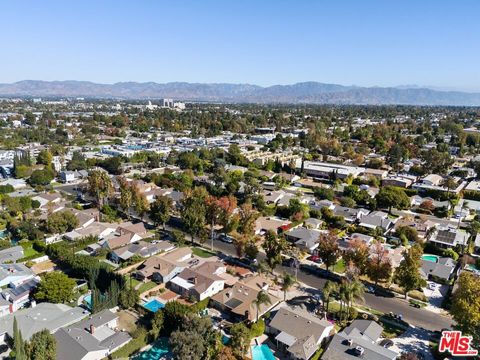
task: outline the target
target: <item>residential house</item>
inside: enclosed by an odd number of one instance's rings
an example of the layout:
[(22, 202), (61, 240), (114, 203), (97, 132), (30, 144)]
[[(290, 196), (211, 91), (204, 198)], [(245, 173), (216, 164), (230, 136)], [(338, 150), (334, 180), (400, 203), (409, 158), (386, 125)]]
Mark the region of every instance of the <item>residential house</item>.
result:
[(102, 240), (114, 233), (117, 228), (116, 224), (109, 223), (105, 223), (95, 221), (86, 227), (76, 229), (63, 235), (63, 238), (70, 241), (76, 240), (88, 236), (92, 236), (96, 237), (100, 240)]
[(0, 251), (0, 264), (9, 263), (13, 263), (20, 259), (24, 257), (24, 253), (23, 248), (22, 246), (15, 246), (1, 250)]
[[(211, 297), (211, 305), (229, 316), (232, 320), (241, 321), (247, 320), (250, 321), (255, 321), (258, 315), (259, 317), (274, 308), (282, 300), (267, 292), (271, 281), (262, 276), (258, 275), (248, 277), (234, 284), (233, 287), (226, 288)], [(267, 293), (270, 299), (270, 303), (263, 304), (257, 309), (255, 302), (258, 294), (263, 291)]]
[(33, 291), (37, 286), (40, 281), (39, 277), (34, 277), (22, 283), (16, 285), (12, 284), (12, 286), (0, 292), (0, 316), (4, 316), (12, 313), (26, 306), (30, 301), (30, 296)]
[(285, 237), (288, 241), (292, 242), (299, 248), (303, 251), (313, 254), (317, 248), (319, 244), (319, 238), (321, 234), (327, 232), (326, 230), (322, 231), (322, 230), (311, 229), (304, 227), (296, 227), (285, 232)]
[(425, 259), (426, 258), (422, 259), (421, 273), (422, 277), (428, 280), (438, 281), (438, 279), (448, 281), (452, 279), (457, 263), (452, 259), (448, 257), (438, 257), (437, 261), (433, 261)]
[(398, 175), (396, 176), (392, 175), (387, 177), (382, 180), (382, 186), (395, 186), (397, 187), (408, 188), (416, 181), (416, 177), (412, 176), (402, 175)]
[(61, 328), (72, 324), (78, 322), (86, 316), (86, 310), (80, 307), (73, 307), (62, 304), (55, 304), (44, 302), (29, 308), (19, 310), (16, 312), (0, 318), (0, 341), (4, 341), (8, 338), (13, 340), (13, 328), (14, 318), (16, 319), (18, 327), (22, 334), (23, 339), (29, 340), (33, 334), (45, 329), (53, 333), (57, 331)]
[(188, 265), (187, 261), (192, 258), (192, 253), (191, 249), (187, 247), (178, 248), (168, 253), (161, 255), (153, 256), (145, 261), (135, 272), (134, 275), (138, 280), (144, 281), (148, 279), (151, 279), (159, 283), (167, 283), (174, 277), (185, 269)]
[(302, 171), (309, 176), (314, 178), (329, 179), (333, 176), (340, 179), (344, 179), (349, 176), (356, 177), (363, 173), (364, 169), (358, 167), (339, 164), (312, 161), (308, 161), (296, 160), (296, 168), (298, 171)]
[(458, 245), (466, 246), (468, 243), (469, 234), (462, 230), (454, 228), (448, 227), (437, 227), (428, 239), (428, 241), (442, 248), (452, 248)]
[(279, 309), (268, 324), (267, 328), (267, 332), (273, 336), (279, 349), (288, 354), (290, 359), (299, 360), (307, 360), (311, 358), (334, 329), (333, 324), (323, 319), (321, 319), (303, 309), (284, 306)]
[(416, 219), (412, 219), (404, 217), (396, 221), (394, 227), (395, 231), (400, 228), (405, 226), (414, 228), (417, 232), (419, 239), (424, 240), (427, 236), (430, 230), (437, 226), (437, 224), (429, 220)]
[(186, 268), (174, 278), (170, 280), (170, 289), (184, 297), (192, 297), (199, 301), (212, 296), (224, 289), (225, 278), (218, 276), (226, 272), (226, 268), (223, 263), (209, 262), (204, 262), (204, 263), (195, 268)]
[(115, 231), (115, 232), (105, 237), (105, 238), (101, 243), (102, 247), (111, 250), (113, 250), (141, 240), (150, 236), (150, 235), (145, 228), (144, 224), (141, 222), (134, 224), (128, 222), (118, 226)]
[(255, 222), (255, 235), (263, 235), (269, 231), (273, 231), (274, 233), (278, 233), (278, 230), (287, 227), (292, 223), (288, 220), (282, 219), (275, 217), (259, 217)]
[(342, 359), (349, 360), (363, 359), (370, 360), (393, 360), (397, 358), (397, 353), (380, 345), (379, 342), (383, 328), (375, 322), (368, 320), (354, 320), (351, 325), (346, 328), (342, 331), (334, 335), (327, 348), (322, 356), (322, 360), (338, 360)]
[(307, 228), (317, 230), (321, 229), (322, 226), (324, 222), (322, 220), (314, 218), (309, 218), (304, 221), (304, 226)]
[(375, 229), (379, 228), (382, 229), (384, 234), (394, 227), (394, 222), (389, 218), (387, 213), (380, 211), (375, 211), (367, 215), (361, 215), (358, 221), (360, 226), (370, 229)]
[(35, 273), (23, 264), (0, 264), (0, 288), (9, 285), (15, 285), (20, 284), (26, 281), (35, 277)]
[(57, 345), (57, 360), (67, 359), (72, 360), (100, 360), (106, 357), (132, 340), (131, 336), (125, 331), (118, 330), (118, 316), (109, 310), (105, 310), (86, 319), (57, 331), (54, 335)]
[(162, 241), (151, 243), (143, 241), (139, 241), (134, 243), (129, 244), (117, 249), (113, 250), (110, 254), (110, 258), (113, 262), (118, 263), (126, 261), (135, 255), (145, 258), (158, 254), (158, 253), (172, 250), (176, 247), (170, 242)]
[(369, 210), (361, 208), (352, 208), (340, 206), (336, 206), (333, 210), (334, 215), (343, 217), (346, 222), (350, 223), (354, 223), (363, 216), (367, 215), (369, 212)]

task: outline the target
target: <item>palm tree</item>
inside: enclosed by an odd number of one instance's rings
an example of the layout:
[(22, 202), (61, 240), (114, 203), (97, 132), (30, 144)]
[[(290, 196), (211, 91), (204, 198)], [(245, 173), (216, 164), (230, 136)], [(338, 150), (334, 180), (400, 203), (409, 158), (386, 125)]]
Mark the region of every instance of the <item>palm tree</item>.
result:
[(286, 294), (289, 289), (295, 284), (295, 280), (293, 276), (287, 273), (284, 273), (282, 279), (282, 284), (281, 288), (284, 294), (284, 301), (286, 301)]
[(257, 295), (256, 299), (254, 300), (254, 304), (256, 308), (256, 320), (258, 323), (259, 315), (259, 311), (261, 306), (265, 304), (271, 304), (271, 300), (269, 295), (264, 291), (260, 291)]
[(327, 280), (324, 286), (322, 291), (323, 295), (323, 306), (325, 310), (326, 314), (328, 314), (330, 300), (333, 294), (338, 292), (339, 288), (337, 283)]
[(340, 288), (341, 296), (345, 304), (346, 309), (348, 314), (355, 300), (363, 300), (364, 290), (364, 285), (360, 281), (356, 280), (351, 280), (353, 281), (348, 281), (343, 283)]

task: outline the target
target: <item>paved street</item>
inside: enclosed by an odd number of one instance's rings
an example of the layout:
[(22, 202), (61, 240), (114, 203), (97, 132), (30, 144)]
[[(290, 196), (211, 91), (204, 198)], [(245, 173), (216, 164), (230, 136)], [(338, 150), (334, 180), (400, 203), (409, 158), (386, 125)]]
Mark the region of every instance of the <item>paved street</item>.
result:
[[(392, 312), (403, 316), (404, 320), (415, 326), (434, 331), (450, 327), (452, 323), (450, 318), (424, 309), (418, 309), (410, 306), (408, 302), (402, 299), (396, 298), (388, 298), (366, 293), (364, 297), (366, 306), (387, 313)], [(298, 270), (298, 280), (307, 285), (321, 290), (327, 280)], [(214, 243), (214, 249), (229, 255), (236, 256), (234, 245), (215, 240)], [(275, 270), (279, 273), (287, 272), (294, 275), (294, 269), (286, 267), (280, 266)], [(265, 255), (259, 252), (258, 261), (264, 260)]]

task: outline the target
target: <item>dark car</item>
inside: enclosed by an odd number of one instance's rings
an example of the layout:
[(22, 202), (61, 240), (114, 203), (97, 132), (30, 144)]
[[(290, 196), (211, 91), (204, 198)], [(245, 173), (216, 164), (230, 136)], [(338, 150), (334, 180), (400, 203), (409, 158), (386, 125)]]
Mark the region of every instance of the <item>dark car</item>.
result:
[(392, 340), (388, 339), (383, 339), (380, 343), (381, 346), (385, 348), (389, 348), (393, 346), (394, 344)]

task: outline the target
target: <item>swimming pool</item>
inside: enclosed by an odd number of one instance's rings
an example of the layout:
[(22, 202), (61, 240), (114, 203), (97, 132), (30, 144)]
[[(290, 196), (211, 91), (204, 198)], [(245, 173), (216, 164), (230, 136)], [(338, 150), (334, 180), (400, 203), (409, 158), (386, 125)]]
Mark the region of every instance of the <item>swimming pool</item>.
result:
[(438, 263), (438, 259), (439, 257), (435, 255), (427, 254), (421, 256), (422, 260), (430, 261), (431, 262)]
[(83, 300), (84, 304), (86, 305), (89, 310), (91, 310), (92, 306), (92, 298), (91, 294), (89, 294), (85, 296)]
[(165, 305), (161, 302), (156, 299), (153, 299), (143, 304), (143, 307), (150, 311), (154, 313), (163, 308)]
[(170, 357), (170, 351), (168, 338), (161, 338), (154, 343), (150, 349), (140, 353), (132, 357), (133, 360), (158, 360), (164, 358)]
[(271, 350), (268, 345), (264, 344), (260, 345), (252, 346), (252, 360), (275, 360), (275, 358)]

